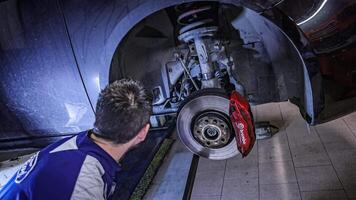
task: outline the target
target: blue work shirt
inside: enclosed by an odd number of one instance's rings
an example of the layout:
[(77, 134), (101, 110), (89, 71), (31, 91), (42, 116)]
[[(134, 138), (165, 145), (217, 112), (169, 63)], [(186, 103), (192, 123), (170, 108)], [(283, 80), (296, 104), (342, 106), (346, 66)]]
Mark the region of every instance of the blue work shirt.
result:
[(25, 162), (19, 170), (0, 191), (0, 199), (18, 199), (53, 200), (58, 199), (62, 200), (69, 199), (111, 199), (111, 196), (114, 191), (116, 183), (115, 177), (120, 168), (119, 164), (106, 152), (89, 138), (88, 131), (79, 133), (78, 135), (63, 139), (50, 145), (32, 156), (29, 160)]

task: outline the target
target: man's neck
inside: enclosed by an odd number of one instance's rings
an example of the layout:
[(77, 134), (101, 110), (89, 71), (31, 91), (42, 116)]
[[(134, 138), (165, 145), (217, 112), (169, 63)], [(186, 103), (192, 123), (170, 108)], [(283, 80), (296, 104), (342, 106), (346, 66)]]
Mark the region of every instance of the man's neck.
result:
[(127, 144), (113, 144), (113, 143), (98, 137), (94, 134), (90, 134), (89, 136), (92, 140), (95, 143), (99, 146), (106, 152), (115, 160), (118, 162), (122, 159), (124, 155), (128, 150), (129, 148)]

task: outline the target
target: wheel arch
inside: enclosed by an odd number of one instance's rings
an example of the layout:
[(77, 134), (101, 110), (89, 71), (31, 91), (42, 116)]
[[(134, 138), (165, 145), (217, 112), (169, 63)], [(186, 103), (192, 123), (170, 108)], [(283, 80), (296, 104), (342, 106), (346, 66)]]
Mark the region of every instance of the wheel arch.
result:
[[(123, 1), (117, 0), (107, 4), (103, 3), (102, 7), (108, 10), (110, 6), (114, 6), (110, 12), (121, 12), (113, 17), (108, 17), (104, 14), (98, 15), (93, 14), (88, 16), (92, 19), (92, 24), (88, 23), (83, 29), (77, 22), (77, 26), (71, 26), (71, 19), (74, 19), (77, 14), (84, 14), (81, 12), (76, 13), (70, 12), (70, 7), (70, 3), (64, 3), (64, 10), (68, 23), (68, 29), (74, 47), (74, 51), (77, 55), (79, 67), (83, 76), (84, 85), (88, 88), (88, 94), (91, 102), (96, 102), (98, 92), (112, 80), (111, 75), (114, 73), (109, 73), (113, 70), (111, 67), (112, 59), (119, 45), (129, 31), (144, 18), (158, 11), (181, 3), (196, 2), (193, 0), (188, 1), (174, 0), (158, 0), (136, 1)], [(303, 61), (303, 56), (305, 52), (300, 52), (305, 46), (302, 41), (307, 41), (300, 32), (292, 32), (288, 30), (292, 28), (298, 30), (297, 26), (290, 22), (286, 27), (285, 22), (289, 20), (287, 16), (283, 16), (273, 9), (260, 14), (267, 18), (266, 23), (270, 22), (268, 26), (272, 24), (280, 29), (281, 33), (293, 44), (296, 51), (301, 59), (303, 67), (303, 73), (299, 80), (299, 86), (303, 87), (297, 92), (300, 99), (299, 105), (306, 113), (308, 119), (313, 119), (315, 115), (314, 112), (316, 108), (314, 108), (311, 81), (309, 78), (310, 74), (307, 68), (308, 66)], [(245, 4), (239, 0), (209, 0), (212, 2), (217, 2), (246, 7), (257, 12), (261, 11), (257, 7), (250, 4)], [(89, 32), (92, 37), (88, 39), (88, 44), (80, 45), (83, 41), (81, 33)], [(107, 20), (94, 19), (100, 15), (106, 16)], [(288, 86), (283, 89), (288, 92), (293, 86)], [(102, 25), (103, 22), (108, 26), (103, 26), (104, 30), (98, 30)], [(285, 86), (281, 85), (276, 85), (277, 89)], [(89, 52), (84, 57), (82, 52)], [(93, 27), (99, 27), (93, 31)], [(293, 76), (289, 74), (286, 78)], [(296, 95), (285, 95), (289, 97)], [(281, 100), (286, 100), (286, 98), (281, 98)], [(281, 71), (281, 74), (286, 73)], [(87, 5), (89, 8), (91, 5)]]

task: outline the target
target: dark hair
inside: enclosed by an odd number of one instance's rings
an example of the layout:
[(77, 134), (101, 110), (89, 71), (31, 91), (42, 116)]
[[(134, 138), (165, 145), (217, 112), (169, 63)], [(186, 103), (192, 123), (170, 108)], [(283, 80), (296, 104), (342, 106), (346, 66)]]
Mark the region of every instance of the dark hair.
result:
[(149, 122), (149, 118), (152, 110), (151, 103), (151, 97), (147, 93), (141, 84), (137, 81), (129, 79), (123, 79), (109, 84), (106, 88), (102, 90), (99, 96), (96, 107), (94, 128), (93, 132), (97, 136), (113, 142), (113, 143), (120, 144), (126, 143), (136, 136), (141, 128)]

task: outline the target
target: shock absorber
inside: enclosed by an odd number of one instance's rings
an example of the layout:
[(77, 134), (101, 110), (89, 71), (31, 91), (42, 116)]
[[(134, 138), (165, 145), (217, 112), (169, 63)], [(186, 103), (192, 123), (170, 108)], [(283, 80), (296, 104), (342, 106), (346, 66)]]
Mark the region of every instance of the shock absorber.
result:
[(194, 43), (194, 44), (198, 58), (202, 76), (202, 88), (215, 88), (220, 87), (219, 81), (215, 75), (215, 69), (210, 57), (210, 52), (207, 43), (207, 39), (214, 37), (217, 31), (218, 31), (218, 27), (214, 23), (214, 19), (209, 17), (212, 11), (212, 6), (208, 5), (195, 7), (191, 6), (178, 16), (177, 23), (181, 25), (182, 27), (179, 32), (178, 40), (184, 43)]

